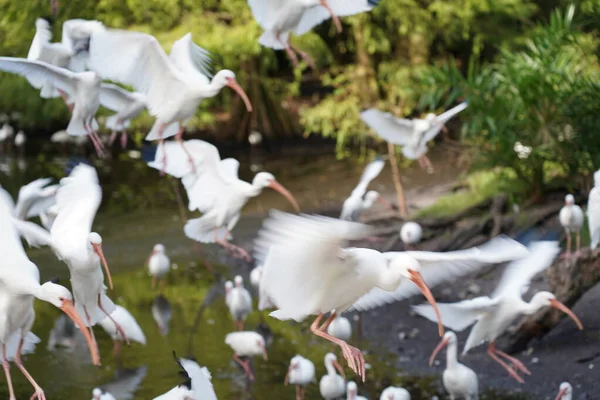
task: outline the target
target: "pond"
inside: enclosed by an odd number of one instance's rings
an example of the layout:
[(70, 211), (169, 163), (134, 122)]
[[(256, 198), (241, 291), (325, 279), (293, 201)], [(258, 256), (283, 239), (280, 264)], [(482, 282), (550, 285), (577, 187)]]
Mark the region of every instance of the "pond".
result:
[[(181, 218), (174, 191), (174, 181), (147, 167), (140, 152), (130, 150), (105, 161), (94, 160), (104, 192), (103, 202), (93, 228), (103, 236), (105, 254), (113, 274), (115, 290), (107, 293), (114, 301), (129, 310), (141, 326), (147, 338), (146, 346), (135, 343), (123, 348), (122, 357), (114, 360), (111, 339), (97, 326), (95, 331), (102, 359), (102, 367), (91, 366), (88, 349), (78, 339), (76, 348), (48, 348), (52, 329), (61, 326), (61, 313), (49, 304), (36, 301), (36, 320), (32, 331), (41, 338), (34, 354), (26, 356), (25, 365), (45, 390), (48, 399), (90, 399), (92, 388), (100, 386), (112, 392), (119, 399), (151, 399), (182, 382), (171, 354), (174, 349), (179, 357), (195, 357), (199, 364), (209, 368), (218, 399), (275, 399), (294, 398), (294, 388), (282, 385), (289, 361), (297, 353), (312, 360), (316, 366), (317, 382), (324, 373), (323, 356), (332, 349), (329, 344), (312, 336), (308, 330), (308, 323), (301, 324), (277, 321), (255, 310), (246, 321), (246, 329), (258, 329), (270, 339), (269, 361), (253, 360), (256, 382), (248, 383), (242, 371), (231, 359), (231, 351), (224, 341), (225, 335), (234, 329), (223, 298), (223, 281), (240, 272), (247, 280), (251, 267), (229, 257), (221, 250), (214, 247), (201, 248), (183, 235)], [(356, 184), (364, 165), (355, 160), (337, 161), (330, 149), (306, 152), (289, 150), (277, 156), (253, 152), (240, 155), (240, 176), (249, 180), (259, 170), (269, 171), (296, 196), (303, 211), (335, 210)], [(429, 399), (436, 395), (442, 397), (438, 377), (413, 377), (393, 369), (394, 356), (366, 339), (353, 344), (368, 350), (367, 361), (370, 365), (366, 385), (359, 385), (359, 393), (372, 399), (378, 398), (385, 384), (403, 385), (412, 392), (413, 399)], [(15, 196), (20, 186), (40, 177), (61, 178), (79, 158), (40, 150), (36, 156), (18, 157), (0, 156), (0, 183)], [(291, 209), (277, 193), (268, 190), (249, 203), (234, 233), (234, 241), (249, 243), (269, 208)], [(173, 266), (163, 292), (153, 291), (144, 263), (155, 243), (164, 243)], [(417, 169), (410, 168), (403, 177), (407, 188), (454, 180), (460, 171), (443, 163), (443, 155), (431, 158), (439, 171), (433, 178)], [(40, 269), (43, 281), (59, 275), (62, 284), (69, 286), (67, 267), (48, 250), (27, 249), (28, 254)], [(29, 398), (33, 392), (29, 384), (16, 368), (11, 368), (18, 399)], [(391, 195), (390, 172), (387, 167), (370, 187)], [(308, 386), (307, 399), (319, 399), (318, 383)], [(0, 385), (0, 397), (8, 398), (5, 383)], [(489, 394), (483, 397), (492, 399), (511, 398)], [(347, 378), (353, 379), (350, 369), (346, 368)]]

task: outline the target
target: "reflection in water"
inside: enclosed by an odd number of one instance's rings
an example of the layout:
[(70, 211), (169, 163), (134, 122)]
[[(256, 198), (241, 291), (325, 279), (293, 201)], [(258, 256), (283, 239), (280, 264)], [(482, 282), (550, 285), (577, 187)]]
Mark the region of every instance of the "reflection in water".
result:
[(128, 400), (133, 399), (136, 391), (146, 376), (147, 370), (147, 366), (144, 365), (134, 369), (121, 368), (117, 365), (114, 377), (109, 383), (100, 386), (100, 388), (103, 392), (107, 392), (113, 395), (117, 400)]
[(158, 326), (162, 336), (166, 336), (169, 331), (169, 323), (172, 317), (172, 308), (167, 298), (160, 294), (154, 298), (152, 303), (151, 310), (153, 318)]
[(55, 321), (54, 325), (50, 332), (47, 346), (48, 350), (54, 350), (59, 347), (70, 350), (77, 348), (84, 348), (87, 352), (87, 347), (84, 336), (81, 333), (79, 329), (77, 329), (71, 319), (64, 314), (61, 314)]

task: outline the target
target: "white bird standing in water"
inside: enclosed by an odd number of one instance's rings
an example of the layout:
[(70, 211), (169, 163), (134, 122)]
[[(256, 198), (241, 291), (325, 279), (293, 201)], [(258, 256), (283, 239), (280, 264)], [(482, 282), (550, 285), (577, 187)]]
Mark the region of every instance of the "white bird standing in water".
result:
[(153, 277), (152, 284), (152, 289), (155, 289), (158, 281), (160, 281), (161, 290), (164, 285), (164, 279), (165, 275), (169, 272), (170, 268), (170, 259), (166, 254), (165, 247), (161, 244), (156, 244), (153, 249), (147, 261), (149, 273)]
[[(243, 331), (226, 334), (225, 343), (234, 350), (233, 358), (243, 369), (250, 381), (254, 381), (254, 376), (250, 367), (250, 357), (262, 355), (264, 360), (268, 360), (268, 356), (264, 339), (261, 335), (253, 331)], [(247, 357), (249, 358), (245, 361), (239, 357)]]
[(352, 381), (351, 381), (347, 383), (347, 387), (346, 394), (347, 395), (346, 399), (349, 400), (368, 400), (366, 397), (358, 395), (358, 391), (356, 383)]
[[(116, 357), (120, 356), (122, 347), (122, 342), (126, 339), (145, 345), (146, 343), (146, 338), (140, 326), (133, 316), (123, 307), (119, 305), (115, 305), (115, 310), (110, 314), (110, 318), (106, 317), (98, 323), (114, 341), (113, 354)], [(126, 335), (125, 339), (116, 328), (115, 322), (119, 325)]]
[(410, 221), (403, 224), (403, 225), (400, 231), (400, 237), (403, 243), (406, 250), (414, 250), (414, 245), (420, 242), (423, 233), (422, 228), (418, 223)]
[(176, 362), (181, 369), (180, 374), (185, 378), (184, 382), (164, 394), (154, 398), (154, 400), (217, 400), (211, 380), (211, 375), (209, 371), (206, 367), (201, 367), (193, 360), (182, 358), (177, 359), (175, 353), (173, 353)]
[(117, 400), (112, 394), (108, 392), (104, 392), (99, 388), (94, 388), (92, 392), (92, 400)]
[(411, 400), (410, 393), (405, 389), (401, 387), (394, 387), (390, 386), (383, 391), (381, 395), (379, 400)]
[(568, 194), (565, 198), (565, 206), (560, 210), (559, 217), (560, 222), (564, 229), (567, 239), (567, 249), (562, 258), (568, 258), (571, 256), (572, 234), (576, 233), (576, 247), (575, 258), (579, 257), (580, 253), (580, 232), (584, 222), (584, 215), (581, 207), (575, 204), (574, 195)]
[(238, 331), (242, 331), (244, 327), (244, 322), (248, 315), (252, 310), (252, 299), (250, 294), (243, 284), (243, 278), (238, 274), (234, 279), (235, 287), (231, 288), (226, 301), (231, 315), (234, 321), (234, 324)]
[(555, 400), (571, 400), (572, 398), (572, 388), (571, 384), (567, 382), (563, 382), (560, 386), (559, 391)]
[(295, 67), (298, 63), (297, 52), (304, 61), (315, 70), (316, 67), (312, 59), (305, 53), (290, 43), (290, 37), (292, 33), (298, 36), (303, 35), (327, 19), (332, 18), (338, 31), (342, 32), (342, 26), (339, 17), (352, 15), (371, 10), (380, 0), (288, 0), (284, 1), (270, 0), (248, 0), (253, 15), (259, 25), (265, 30), (258, 42), (263, 46), (277, 50), (284, 49)]
[(51, 303), (62, 311), (77, 324), (84, 334), (90, 349), (93, 365), (100, 365), (100, 359), (97, 346), (90, 335), (72, 303), (72, 294), (64, 287), (49, 281), (41, 285), (38, 267), (29, 260), (24, 250), (17, 231), (11, 221), (14, 219), (12, 200), (7, 192), (0, 188), (0, 249), (2, 256), (2, 266), (0, 270), (0, 313), (3, 317), (0, 323), (0, 343), (2, 347), (2, 362), (7, 381), (10, 400), (15, 400), (15, 395), (9, 369), (9, 357), (14, 358), (13, 362), (24, 375), (34, 388), (35, 392), (31, 399), (45, 400), (45, 396), (43, 391), (23, 365), (21, 357), (23, 350), (31, 351), (32, 344), (39, 342), (39, 338), (29, 333), (35, 320), (34, 303), (35, 298)]
[[(504, 333), (516, 317), (523, 315), (531, 315), (542, 308), (550, 306), (562, 311), (572, 318), (579, 329), (583, 329), (581, 322), (574, 313), (556, 299), (553, 293), (544, 291), (536, 293), (527, 304), (521, 297), (526, 290), (534, 276), (548, 268), (561, 250), (557, 242), (551, 241), (532, 242), (529, 247), (530, 251), (529, 255), (508, 265), (497, 287), (490, 297), (485, 296), (450, 304), (439, 304), (439, 309), (443, 316), (443, 322), (447, 327), (456, 331), (461, 331), (475, 323), (464, 347), (463, 354), (489, 340), (488, 355), (506, 369), (510, 375), (520, 383), (524, 382), (517, 371), (530, 375), (529, 370), (517, 359), (497, 349), (495, 343), (496, 339)], [(420, 305), (412, 307), (417, 313), (434, 322), (438, 318), (429, 305)], [(507, 364), (503, 359), (507, 359), (512, 366)]]
[(338, 315), (331, 323), (327, 329), (328, 334), (344, 341), (348, 341), (352, 335), (352, 329), (350, 321), (346, 318), (340, 315)]
[(427, 151), (427, 143), (435, 138), (443, 128), (445, 123), (458, 113), (467, 108), (467, 103), (464, 102), (445, 112), (437, 116), (432, 113), (426, 115), (425, 119), (401, 119), (394, 116), (392, 114), (373, 109), (361, 112), (361, 119), (383, 139), (390, 143), (402, 146), (402, 151), (405, 157), (412, 160), (418, 160), (421, 167), (431, 173), (433, 173), (433, 167), (426, 155)]
[(457, 357), (457, 338), (455, 333), (451, 331), (447, 331), (442, 340), (434, 350), (428, 363), (431, 367), (436, 356), (443, 348), (447, 346), (446, 368), (443, 373), (443, 383), (446, 390), (449, 394), (451, 400), (459, 399), (474, 400), (478, 400), (478, 379), (477, 375), (473, 370), (458, 362)]
[(315, 368), (313, 362), (299, 355), (295, 355), (291, 360), (284, 382), (286, 386), (289, 384), (295, 385), (296, 389), (296, 400), (303, 400), (305, 396), (305, 387), (315, 381)]
[(592, 250), (595, 250), (600, 242), (600, 170), (594, 173), (594, 186), (589, 193), (587, 209), (588, 225), (590, 237), (590, 246)]
[[(345, 379), (345, 375), (342, 366), (337, 361), (337, 357), (332, 353), (327, 353), (324, 359), (324, 363), (326, 368), (327, 374), (322, 377), (319, 384), (320, 394), (325, 400), (336, 399), (342, 396), (346, 392)], [(336, 369), (339, 373), (339, 376), (336, 371)]]
[(265, 172), (256, 174), (251, 184), (238, 179), (239, 162), (231, 158), (221, 160), (218, 150), (215, 146), (200, 140), (192, 140), (184, 142), (191, 156), (196, 168), (191, 168), (189, 164), (182, 161), (182, 149), (174, 143), (166, 143), (158, 148), (155, 161), (147, 165), (160, 170), (163, 165), (159, 162), (164, 152), (169, 153), (169, 157), (180, 161), (171, 163), (166, 167), (166, 173), (181, 179), (188, 195), (190, 211), (198, 210), (203, 213), (202, 217), (189, 220), (184, 227), (184, 231), (187, 237), (202, 243), (217, 243), (224, 247), (234, 255), (250, 261), (251, 257), (245, 250), (229, 242), (230, 233), (237, 223), (241, 215), (241, 211), (249, 199), (259, 195), (263, 189), (269, 187), (279, 192), (291, 203), (295, 210), (300, 211), (297, 202), (289, 191), (279, 184), (272, 174)]

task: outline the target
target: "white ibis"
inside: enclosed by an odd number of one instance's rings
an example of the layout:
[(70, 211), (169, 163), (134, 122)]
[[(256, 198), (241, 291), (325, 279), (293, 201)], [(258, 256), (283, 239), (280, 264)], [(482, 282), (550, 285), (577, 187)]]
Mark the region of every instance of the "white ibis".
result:
[(356, 383), (352, 381), (351, 381), (347, 383), (346, 388), (346, 399), (349, 400), (368, 400), (366, 397), (358, 395), (358, 389)]
[(76, 136), (83, 136), (88, 135), (94, 146), (99, 157), (104, 155), (103, 145), (97, 134), (98, 124), (94, 117), (100, 105), (99, 97), (100, 87), (102, 80), (98, 74), (88, 71), (76, 73), (41, 61), (34, 61), (20, 58), (0, 57), (0, 70), (20, 75), (28, 79), (34, 87), (39, 88), (44, 82), (51, 81), (54, 86), (68, 95), (74, 102), (71, 119), (66, 130), (69, 135)]
[(359, 222), (362, 211), (363, 211), (371, 207), (375, 201), (378, 201), (390, 208), (392, 207), (375, 191), (371, 191), (365, 196), (369, 183), (378, 176), (384, 167), (385, 163), (382, 158), (378, 158), (367, 165), (364, 170), (358, 184), (353, 190), (350, 196), (343, 203), (340, 219), (345, 220)]
[(429, 365), (431, 366), (437, 354), (445, 347), (447, 347), (446, 362), (446, 368), (443, 373), (443, 383), (446, 390), (449, 394), (451, 399), (460, 398), (458, 399), (474, 400), (478, 400), (478, 378), (476, 373), (471, 369), (457, 361), (457, 338), (455, 333), (451, 331), (447, 331), (442, 340), (434, 350), (429, 361)]
[[(149, 112), (158, 119), (145, 140), (162, 140), (174, 134), (182, 146), (181, 138), (186, 125), (192, 118), (202, 100), (216, 96), (224, 87), (229, 87), (238, 93), (245, 103), (248, 111), (252, 111), (252, 106), (245, 92), (237, 82), (235, 74), (229, 70), (220, 70), (211, 80), (210, 65), (210, 53), (193, 43), (190, 32), (174, 43), (169, 58), (154, 36), (139, 32), (112, 30), (96, 31), (91, 37), (88, 66), (105, 78), (133, 86), (137, 91), (146, 95)], [(177, 123), (174, 128), (166, 132), (167, 126)], [(167, 158), (162, 162), (166, 169)]]
[(467, 108), (467, 103), (465, 102), (437, 116), (431, 113), (426, 115), (425, 119), (401, 119), (394, 116), (392, 114), (373, 109), (361, 112), (361, 119), (383, 139), (390, 143), (402, 146), (402, 151), (405, 157), (412, 160), (417, 159), (423, 169), (427, 170), (429, 173), (433, 173), (433, 166), (426, 156), (427, 148), (427, 143), (435, 138), (443, 128), (445, 123), (459, 112)]
[(566, 382), (562, 382), (559, 388), (559, 391), (555, 400), (571, 400), (572, 398), (572, 387), (570, 383)]
[(149, 273), (153, 278), (152, 283), (152, 289), (155, 289), (158, 281), (160, 281), (161, 289), (164, 284), (164, 278), (170, 270), (170, 260), (166, 253), (164, 245), (160, 244), (156, 244), (153, 249), (147, 261)]
[(51, 178), (39, 178), (21, 187), (18, 194), (15, 210), (15, 214), (16, 218), (24, 220), (31, 218), (37, 217), (47, 213), (49, 208), (55, 204), (55, 196), (59, 186), (57, 185), (49, 185)]
[(296, 400), (303, 400), (305, 396), (305, 387), (315, 381), (315, 368), (313, 362), (299, 355), (295, 355), (290, 361), (290, 363), (284, 382), (286, 386), (289, 384), (295, 385), (296, 389)]
[[(2, 362), (8, 385), (10, 399), (15, 399), (13, 387), (10, 374), (8, 357), (14, 355), (14, 363), (36, 390), (31, 399), (45, 400), (44, 392), (24, 366), (21, 357), (24, 346), (29, 351), (36, 338), (29, 334), (35, 319), (35, 314), (33, 304), (35, 298), (48, 302), (60, 309), (79, 326), (81, 330), (85, 332), (85, 337), (90, 349), (93, 365), (100, 365), (100, 360), (97, 347), (90, 334), (86, 329), (72, 302), (72, 295), (66, 288), (52, 282), (47, 282), (40, 285), (39, 269), (29, 260), (24, 250), (17, 231), (12, 223), (13, 213), (10, 197), (4, 190), (0, 188), (0, 223), (2, 227), (0, 231), (0, 251), (2, 255), (2, 268), (0, 268), (0, 315), (4, 316), (0, 325), (0, 344), (2, 344)], [(16, 353), (14, 335), (18, 335)]]
[[(127, 340), (137, 342), (144, 345), (146, 344), (146, 338), (139, 324), (130, 312), (120, 305), (115, 305), (115, 310), (110, 314), (110, 318), (106, 317), (98, 323), (114, 341), (113, 354), (116, 357), (120, 356), (122, 347), (122, 341)], [(120, 327), (127, 337), (123, 337), (116, 328), (115, 321)]]
[(243, 284), (243, 278), (238, 274), (234, 279), (235, 286), (231, 288), (227, 298), (227, 304), (237, 330), (241, 331), (244, 327), (244, 322), (248, 315), (252, 310), (252, 299), (250, 294)]
[(14, 145), (18, 150), (21, 154), (23, 153), (27, 139), (27, 137), (25, 133), (21, 130), (19, 130), (15, 136), (14, 141)]
[(327, 329), (327, 333), (332, 336), (347, 342), (351, 338), (352, 334), (352, 329), (350, 321), (346, 318), (338, 314), (337, 316), (331, 323)]
[(307, 54), (291, 44), (290, 39), (291, 34), (299, 36), (303, 35), (327, 19), (332, 18), (338, 31), (342, 32), (342, 26), (339, 17), (353, 15), (363, 12), (370, 11), (380, 0), (350, 0), (346, 1), (328, 0), (297, 0), (275, 1), (247, 0), (253, 15), (259, 25), (263, 28), (264, 32), (258, 42), (263, 46), (277, 50), (285, 50), (295, 67), (298, 63), (297, 52), (310, 67), (316, 68), (314, 62)]
[(600, 170), (594, 173), (594, 187), (590, 191), (588, 199), (587, 211), (588, 223), (590, 238), (590, 246), (592, 250), (595, 250), (600, 242)]
[(180, 374), (186, 379), (183, 383), (175, 387), (168, 392), (164, 394), (154, 398), (154, 400), (194, 400), (198, 399), (207, 400), (217, 400), (217, 398), (211, 380), (211, 375), (209, 371), (206, 367), (200, 367), (194, 360), (176, 357), (175, 353), (173, 353), (176, 362), (181, 369)]
[(121, 133), (120, 141), (123, 149), (127, 148), (127, 133), (126, 129), (130, 126), (130, 121), (134, 119), (146, 110), (147, 104), (146, 96), (143, 93), (131, 92), (113, 84), (102, 83), (100, 90), (99, 100), (102, 106), (117, 113), (110, 116), (105, 120), (105, 127), (112, 131), (109, 141), (109, 146), (112, 146), (119, 132)]
[(231, 297), (231, 292), (233, 288), (233, 282), (229, 280), (227, 280), (224, 285), (225, 289), (225, 302), (228, 307), (230, 307)]
[[(109, 268), (102, 250), (102, 239), (99, 234), (90, 231), (101, 200), (102, 192), (95, 169), (91, 165), (79, 164), (73, 169), (68, 177), (61, 180), (56, 196), (56, 203), (58, 214), (49, 233), (38, 225), (23, 221), (13, 221), (31, 246), (47, 245), (51, 247), (59, 259), (65, 261), (71, 273), (71, 282), (77, 310), (83, 315), (92, 335), (93, 331), (91, 327), (112, 313), (115, 308), (114, 304), (105, 293), (104, 278), (100, 264), (104, 266), (110, 288), (113, 286)], [(118, 324), (113, 321), (122, 336), (127, 337)]]
[[(529, 246), (530, 254), (526, 257), (509, 264), (491, 297), (484, 296), (451, 304), (439, 304), (439, 309), (443, 316), (443, 322), (447, 327), (456, 331), (461, 331), (476, 322), (464, 347), (463, 354), (484, 342), (489, 340), (488, 355), (506, 369), (510, 375), (520, 383), (524, 382), (517, 371), (530, 375), (529, 370), (517, 359), (497, 349), (495, 343), (496, 339), (503, 333), (518, 316), (525, 315), (532, 315), (543, 307), (551, 306), (564, 312), (574, 320), (579, 329), (583, 329), (582, 324), (574, 313), (556, 299), (552, 293), (544, 291), (536, 293), (528, 304), (521, 298), (522, 294), (527, 288), (531, 280), (537, 273), (541, 272), (549, 267), (560, 251), (558, 242), (550, 241), (533, 242)], [(412, 307), (419, 314), (435, 322), (436, 317), (429, 305), (421, 305)], [(508, 365), (503, 359), (507, 359), (512, 366)]]
[(584, 215), (581, 207), (575, 204), (575, 200), (573, 195), (569, 194), (565, 198), (565, 204), (560, 211), (559, 216), (560, 223), (565, 230), (566, 238), (567, 236), (567, 249), (563, 256), (563, 257), (567, 258), (571, 256), (572, 238), (572, 234), (576, 234), (576, 248), (575, 257), (577, 258), (580, 253), (580, 232), (584, 222)]
[(103, 391), (99, 388), (94, 388), (92, 392), (92, 400), (117, 400), (111, 393)]
[(326, 368), (327, 374), (321, 378), (319, 385), (321, 396), (325, 399), (336, 399), (342, 396), (346, 392), (345, 375), (342, 366), (337, 361), (337, 357), (332, 353), (327, 353), (324, 359), (324, 363)]
[(160, 170), (162, 166), (159, 160), (167, 153), (171, 159), (179, 160), (170, 164), (165, 171), (169, 174), (181, 179), (188, 195), (190, 211), (198, 210), (203, 213), (202, 217), (189, 220), (184, 227), (184, 231), (187, 237), (202, 243), (217, 243), (224, 247), (234, 255), (250, 261), (250, 256), (245, 250), (229, 242), (230, 233), (237, 223), (240, 217), (242, 209), (249, 199), (259, 195), (263, 189), (269, 187), (279, 192), (291, 203), (295, 210), (300, 210), (292, 194), (278, 182), (272, 174), (265, 172), (259, 172), (250, 184), (238, 178), (239, 161), (231, 158), (221, 160), (218, 150), (215, 146), (200, 140), (191, 140), (184, 143), (191, 155), (195, 168), (186, 163), (184, 157), (182, 163), (182, 149), (174, 143), (166, 143), (158, 148), (155, 161), (147, 165)]
[(252, 285), (255, 289), (259, 289), (261, 277), (262, 275), (263, 265), (259, 265), (252, 269), (252, 270), (250, 274), (250, 281)]
[(415, 222), (410, 221), (403, 224), (400, 231), (400, 237), (404, 245), (406, 250), (414, 250), (414, 245), (420, 242), (423, 233), (422, 228), (419, 224)]
[[(226, 334), (225, 343), (234, 350), (233, 358), (243, 369), (250, 381), (254, 381), (254, 376), (250, 367), (250, 357), (262, 355), (265, 361), (268, 357), (264, 339), (261, 335), (253, 331), (243, 331)], [(248, 360), (242, 360), (242, 357), (248, 357)]]
[(390, 386), (385, 389), (382, 393), (379, 400), (410, 400), (411, 398), (410, 393), (405, 389), (401, 387), (396, 387)]

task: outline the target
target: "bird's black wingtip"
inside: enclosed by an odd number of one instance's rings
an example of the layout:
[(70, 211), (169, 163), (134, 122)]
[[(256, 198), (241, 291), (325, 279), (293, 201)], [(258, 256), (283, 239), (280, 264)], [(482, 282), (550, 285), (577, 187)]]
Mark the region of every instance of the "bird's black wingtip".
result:
[(145, 143), (142, 148), (141, 151), (143, 160), (148, 163), (154, 161), (156, 157), (157, 147), (151, 144), (147, 143)]
[(367, 2), (370, 6), (374, 7), (378, 5), (380, 1), (381, 0), (367, 0)]
[(91, 162), (87, 159), (82, 157), (71, 157), (66, 164), (66, 166), (65, 171), (68, 176), (72, 171), (72, 170), (80, 164), (85, 164), (91, 166), (93, 166)]

